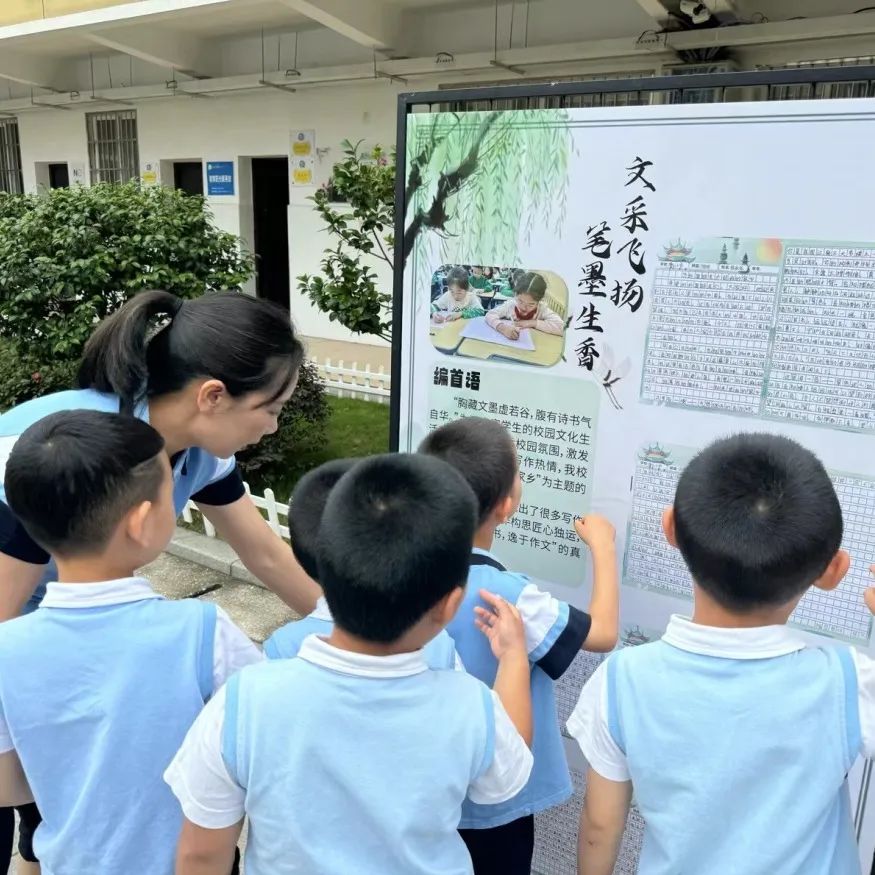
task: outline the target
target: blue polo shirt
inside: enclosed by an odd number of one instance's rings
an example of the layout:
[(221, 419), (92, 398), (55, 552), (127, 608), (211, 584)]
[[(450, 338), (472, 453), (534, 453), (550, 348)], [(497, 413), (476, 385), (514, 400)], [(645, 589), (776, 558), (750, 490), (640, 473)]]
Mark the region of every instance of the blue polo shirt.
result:
[(517, 607), (524, 621), (531, 675), (533, 737), (531, 746), (534, 762), (530, 778), (525, 788), (511, 800), (495, 805), (478, 805), (467, 799), (463, 806), (460, 829), (479, 829), (496, 827), (562, 803), (572, 796), (572, 786), (557, 714), (553, 681), (561, 676), (570, 665), (588, 636), (591, 625), (590, 615), (542, 591), (525, 576), (507, 571), (495, 557), (486, 551), (474, 548), (464, 602), (447, 628), (466, 670), (490, 687), (494, 684), (498, 666), (487, 638), (474, 626), (474, 606), (484, 606), (478, 591), (484, 589), (500, 596)]
[[(117, 396), (88, 389), (65, 391), (30, 400), (0, 415), (0, 553), (31, 564), (46, 565), (46, 572), (25, 611), (36, 609), (45, 592), (45, 583), (57, 575), (48, 553), (33, 541), (6, 504), (4, 480), (7, 459), (18, 438), (30, 426), (47, 416), (61, 411), (84, 410), (119, 413), (120, 403)], [(207, 505), (220, 506), (233, 503), (245, 494), (245, 489), (234, 459), (220, 459), (202, 449), (195, 447), (183, 451), (173, 459), (174, 505), (179, 514), (190, 499)], [(148, 405), (143, 401), (134, 414), (144, 421), (148, 421)]]

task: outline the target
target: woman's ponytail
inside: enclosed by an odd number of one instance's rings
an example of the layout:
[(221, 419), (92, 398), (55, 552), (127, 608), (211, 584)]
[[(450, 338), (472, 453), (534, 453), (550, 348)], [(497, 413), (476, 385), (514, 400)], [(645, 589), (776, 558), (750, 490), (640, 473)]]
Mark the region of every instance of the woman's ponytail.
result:
[[(304, 347), (294, 330), (288, 311), (268, 301), (232, 291), (217, 292), (186, 300), (164, 291), (145, 291), (135, 296), (98, 326), (86, 345), (78, 376), (78, 386), (118, 395), (122, 412), (132, 413), (136, 403), (146, 397), (156, 397), (179, 391), (198, 376), (220, 380), (232, 397), (270, 389), (270, 402), (281, 396), (293, 382), (304, 359)], [(164, 316), (171, 320), (156, 331), (155, 319)]]
[(145, 394), (148, 380), (147, 349), (152, 321), (155, 317), (166, 316), (172, 319), (183, 304), (183, 300), (166, 291), (146, 291), (138, 294), (114, 313), (102, 321), (86, 343), (78, 374), (78, 383), (81, 388), (92, 388), (98, 391), (117, 395), (120, 399), (122, 412), (132, 413), (136, 401)]

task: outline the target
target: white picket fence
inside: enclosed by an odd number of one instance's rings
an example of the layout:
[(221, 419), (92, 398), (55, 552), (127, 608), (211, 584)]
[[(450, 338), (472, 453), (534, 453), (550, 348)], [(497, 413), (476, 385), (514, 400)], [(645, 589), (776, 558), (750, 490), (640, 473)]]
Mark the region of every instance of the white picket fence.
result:
[[(278, 503), (272, 489), (266, 488), (263, 496), (253, 495), (248, 484), (244, 484), (246, 489), (256, 507), (266, 512), (267, 521), (273, 531), (288, 541), (290, 537), (288, 525), (281, 522), (280, 516), (287, 520), (288, 512), (287, 505)], [(183, 511), (182, 516), (186, 523), (191, 524), (197, 519), (202, 523), (206, 536), (216, 538), (216, 531), (207, 518), (203, 516), (195, 504), (189, 501)]]
[(372, 370), (370, 364), (361, 369), (356, 361), (347, 367), (342, 360), (334, 364), (327, 357), (322, 363), (313, 358), (312, 362), (316, 367), (329, 392), (340, 397), (351, 397), (383, 403), (389, 403), (391, 377), (382, 366), (376, 370)]

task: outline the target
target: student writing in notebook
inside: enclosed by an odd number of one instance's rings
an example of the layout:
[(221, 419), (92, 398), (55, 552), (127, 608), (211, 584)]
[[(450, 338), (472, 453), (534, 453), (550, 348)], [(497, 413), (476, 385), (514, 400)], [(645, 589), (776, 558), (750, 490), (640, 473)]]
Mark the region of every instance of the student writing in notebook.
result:
[(564, 331), (564, 323), (561, 317), (544, 303), (547, 288), (545, 279), (538, 273), (528, 272), (517, 277), (514, 286), (514, 295), (512, 299), (489, 311), (486, 315), (486, 323), (510, 340), (519, 340), (521, 330), (530, 329), (553, 335), (562, 335)]

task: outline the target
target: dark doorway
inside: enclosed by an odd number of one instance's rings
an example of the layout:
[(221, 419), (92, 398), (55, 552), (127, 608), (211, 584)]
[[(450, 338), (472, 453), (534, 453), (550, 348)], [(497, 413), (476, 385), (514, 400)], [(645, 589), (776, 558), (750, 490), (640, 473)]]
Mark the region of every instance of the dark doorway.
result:
[(52, 163), (48, 166), (50, 189), (69, 188), (69, 172), (67, 163)]
[(203, 186), (203, 170), (201, 162), (175, 162), (173, 166), (174, 168), (174, 187), (190, 195), (203, 195), (204, 191)]
[(290, 291), (288, 221), (289, 189), (288, 158), (252, 158), (252, 177), (254, 224), (254, 248), (256, 259), (256, 290), (259, 297), (268, 299), (288, 309), (290, 305)]

